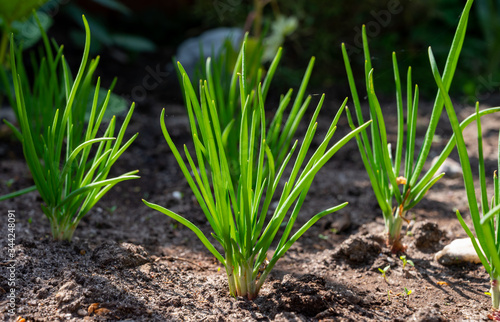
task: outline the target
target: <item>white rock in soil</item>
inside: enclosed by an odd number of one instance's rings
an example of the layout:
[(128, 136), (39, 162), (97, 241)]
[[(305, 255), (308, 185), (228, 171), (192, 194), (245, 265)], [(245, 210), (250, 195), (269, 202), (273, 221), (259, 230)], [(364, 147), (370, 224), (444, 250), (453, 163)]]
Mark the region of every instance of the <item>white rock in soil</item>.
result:
[(451, 265), (469, 262), (472, 263), (480, 263), (480, 260), (473, 246), (472, 242), (470, 238), (463, 238), (461, 239), (457, 239), (453, 241), (448, 245), (443, 248), (442, 250), (435, 254), (435, 260), (444, 265)]
[[(460, 163), (450, 158), (447, 158), (438, 169), (436, 173), (437, 174), (444, 172), (446, 177), (457, 177), (461, 175), (462, 175), (462, 169)], [(437, 161), (439, 157), (437, 155), (432, 161), (431, 165), (434, 165)]]
[(183, 196), (183, 194), (179, 191), (173, 191), (172, 193), (172, 197), (177, 200), (181, 200)]
[(88, 315), (87, 311), (83, 309), (79, 309), (77, 312), (78, 315), (81, 316), (86, 316)]

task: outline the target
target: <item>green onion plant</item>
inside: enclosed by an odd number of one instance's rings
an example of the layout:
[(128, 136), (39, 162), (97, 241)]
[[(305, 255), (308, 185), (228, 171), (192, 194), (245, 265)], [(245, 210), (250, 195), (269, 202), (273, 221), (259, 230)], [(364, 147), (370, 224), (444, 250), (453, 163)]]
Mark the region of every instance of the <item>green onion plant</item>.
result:
[[(195, 152), (193, 156), (184, 146), (185, 161), (172, 140), (165, 124), (164, 110), (161, 114), (161, 128), (164, 136), (206, 217), (213, 231), (211, 235), (224, 249), (223, 256), (200, 229), (184, 217), (156, 204), (144, 201), (146, 205), (165, 214), (191, 229), (212, 254), (224, 265), (227, 274), (230, 294), (254, 299), (273, 267), (298, 238), (304, 234), (319, 219), (344, 207), (346, 203), (327, 209), (315, 215), (292, 234), (293, 227), (314, 178), (323, 165), (349, 140), (368, 126), (369, 121), (349, 133), (329, 148), (329, 144), (335, 132), (337, 123), (345, 107), (346, 100), (335, 116), (325, 137), (316, 149), (310, 147), (317, 128), (316, 121), (324, 100), (324, 94), (316, 108), (301, 144), (296, 141), (291, 148), (279, 152), (285, 155), (283, 162), (279, 164), (271, 148), (273, 143), (279, 141), (288, 122), (282, 125), (283, 114), (290, 99), (291, 93), (282, 98), (280, 106), (269, 126), (265, 116), (264, 103), (269, 84), (266, 80), (255, 88), (247, 87), (245, 56), (245, 44), (243, 44), (238, 77), (232, 84), (232, 92), (237, 94), (241, 104), (237, 136), (238, 148), (237, 164), (239, 172), (236, 182), (232, 181), (231, 164), (226, 147), (228, 136), (220, 121), (216, 83), (209, 79), (200, 82), (197, 92), (180, 64), (187, 106)], [(283, 188), (279, 183), (288, 164), (293, 165)], [(283, 226), (282, 234), (272, 254), (269, 250), (278, 233)], [(279, 197), (277, 206), (273, 210), (271, 203), (275, 197)], [(293, 162), (293, 153), (299, 150)], [(290, 113), (297, 109), (294, 104)]]
[[(397, 139), (394, 152), (387, 138), (387, 128), (379, 101), (375, 91), (374, 78), (365, 25), (362, 31), (365, 64), (365, 79), (370, 117), (373, 121), (370, 133), (362, 132), (356, 139), (361, 155), (363, 163), (367, 171), (373, 189), (384, 218), (387, 245), (395, 252), (404, 251), (405, 247), (401, 242), (401, 231), (403, 223), (408, 221), (405, 216), (407, 212), (418, 204), (429, 190), (445, 173), (437, 173), (439, 168), (450, 154), (455, 146), (455, 135), (451, 137), (447, 144), (438, 157), (436, 162), (425, 172), (423, 169), (429, 154), (437, 126), (443, 109), (444, 97), (441, 91), (437, 93), (429, 123), (420, 152), (416, 155), (416, 135), (419, 95), (418, 84), (413, 90), (412, 79), (412, 68), (408, 68), (407, 76), (406, 107), (406, 140), (405, 136), (405, 117), (402, 84), (395, 52), (392, 56), (396, 92), (397, 112)], [(464, 9), (456, 31), (446, 63), (444, 78), (445, 90), (449, 90), (463, 44), (469, 14), (473, 1), (468, 0)], [(344, 43), (342, 49), (344, 61), (355, 110), (356, 119), (359, 124), (364, 123), (360, 100)], [(499, 111), (499, 108), (491, 108), (472, 115), (463, 121), (460, 125), (461, 131), (479, 116)], [(354, 121), (351, 115), (347, 113), (350, 126), (355, 129)]]
[[(33, 59), (35, 71), (33, 84), (29, 87), (29, 82), (20, 53), (15, 50), (14, 43), (11, 39), (11, 61), (16, 103), (13, 107), (19, 123), (19, 129), (9, 122), (5, 121), (22, 143), (24, 155), (38, 191), (44, 202), (42, 209), (50, 222), (53, 237), (57, 240), (70, 240), (80, 220), (117, 182), (138, 178), (135, 170), (113, 178), (108, 178), (111, 167), (136, 138), (136, 134), (122, 145), (126, 129), (134, 109), (132, 105), (119, 131), (115, 135), (116, 119), (112, 118), (105, 130), (100, 126), (109, 101), (110, 91), (103, 102), (98, 101), (100, 78), (94, 88), (92, 77), (100, 58), (88, 61), (90, 46), (90, 29), (84, 16), (86, 35), (86, 41), (82, 60), (77, 74), (74, 80), (63, 54), (62, 48), (50, 43), (42, 28), (46, 56), (39, 62)], [(85, 129), (84, 118), (89, 95), (93, 98), (90, 118)], [(54, 45), (56, 53), (51, 49)]]
[[(456, 138), (458, 152), (463, 172), (463, 177), (472, 221), (477, 240), (465, 222), (458, 209), (456, 215), (465, 231), (470, 238), (475, 249), (483, 265), (490, 276), (491, 286), (490, 292), (492, 300), (492, 308), (498, 312), (500, 301), (500, 193), (500, 186), (498, 176), (498, 170), (494, 172), (493, 179), (493, 196), (490, 201), (488, 199), (483, 151), (482, 134), (480, 117), (476, 117), (478, 150), (478, 168), (480, 191), (480, 196), (476, 198), (474, 180), (465, 142), (463, 136), (459, 128), (458, 119), (451, 100), (449, 96), (445, 93), (445, 107)], [(439, 71), (430, 47), (429, 54), (433, 74), (440, 91), (442, 92), (444, 87), (444, 83)], [(479, 103), (476, 103), (476, 115), (480, 114), (479, 107)], [(500, 150), (498, 156), (498, 168), (500, 171)], [(500, 146), (500, 136), (499, 138), (499, 148)], [(477, 202), (479, 197), (480, 203)]]

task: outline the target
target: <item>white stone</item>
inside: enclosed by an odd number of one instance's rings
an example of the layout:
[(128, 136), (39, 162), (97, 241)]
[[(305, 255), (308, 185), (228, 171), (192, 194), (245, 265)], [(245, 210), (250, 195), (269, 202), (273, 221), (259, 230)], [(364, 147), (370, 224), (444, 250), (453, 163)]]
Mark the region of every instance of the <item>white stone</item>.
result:
[(83, 309), (79, 309), (77, 312), (78, 315), (81, 316), (86, 316), (88, 315), (87, 311)]
[(435, 260), (444, 265), (450, 265), (464, 263), (468, 262), (473, 263), (481, 263), (481, 262), (473, 246), (472, 242), (470, 238), (464, 238), (460, 239), (457, 239), (453, 241), (448, 245), (443, 248), (442, 250), (435, 254)]
[(179, 200), (182, 199), (183, 194), (179, 191), (173, 191), (172, 193), (172, 197), (175, 199)]

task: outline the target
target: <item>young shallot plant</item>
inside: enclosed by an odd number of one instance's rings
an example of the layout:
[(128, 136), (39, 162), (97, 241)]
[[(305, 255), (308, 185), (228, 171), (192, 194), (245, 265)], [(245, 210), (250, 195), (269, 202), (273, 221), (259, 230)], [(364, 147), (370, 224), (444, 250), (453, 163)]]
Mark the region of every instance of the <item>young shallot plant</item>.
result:
[[(368, 126), (369, 121), (349, 133), (332, 146), (329, 145), (346, 102), (342, 106), (334, 118), (328, 131), (322, 142), (314, 151), (310, 151), (317, 126), (316, 121), (324, 100), (324, 95), (317, 106), (301, 144), (295, 143), (286, 151), (283, 163), (277, 163), (269, 144), (279, 139), (281, 122), (275, 130), (270, 131), (265, 118), (264, 99), (264, 85), (259, 84), (256, 90), (247, 89), (244, 48), (244, 44), (237, 90), (241, 104), (238, 138), (238, 167), (240, 171), (237, 181), (233, 183), (230, 162), (225, 147), (227, 136), (220, 123), (218, 112), (218, 99), (212, 88), (213, 84), (209, 81), (200, 81), (198, 96), (185, 71), (182, 75), (195, 152), (194, 158), (185, 146), (185, 161), (173, 142), (165, 124), (164, 110), (161, 115), (161, 128), (165, 138), (205, 215), (213, 230), (212, 237), (223, 247), (224, 255), (220, 253), (200, 229), (184, 217), (158, 205), (145, 201), (146, 205), (167, 215), (191, 229), (212, 254), (224, 265), (227, 274), (230, 294), (255, 299), (266, 278), (276, 263), (300, 236), (321, 218), (346, 206), (347, 202), (325, 210), (311, 218), (301, 227), (292, 234), (292, 229), (314, 178), (323, 165), (349, 140)], [(284, 187), (280, 188), (280, 180), (298, 147), (298, 152)], [(269, 250), (281, 227), (285, 227), (272, 255)], [(276, 208), (270, 207), (274, 197), (280, 197)], [(284, 107), (278, 113), (283, 113)]]
[[(108, 178), (111, 167), (136, 138), (137, 134), (122, 145), (126, 129), (134, 109), (133, 104), (115, 138), (116, 119), (112, 118), (105, 130), (100, 127), (109, 100), (110, 92), (102, 103), (98, 102), (100, 80), (98, 80), (95, 90), (91, 90), (92, 75), (98, 64), (98, 58), (88, 63), (90, 44), (90, 30), (85, 17), (83, 17), (86, 33), (86, 39), (83, 57), (77, 74), (74, 81), (62, 51), (62, 47), (56, 47), (57, 55), (53, 53), (47, 37), (43, 32), (46, 55), (41, 61), (36, 70), (32, 87), (31, 88), (22, 63), (22, 57), (14, 50), (14, 42), (11, 41), (11, 64), (14, 84), (16, 105), (14, 107), (20, 129), (5, 121), (22, 143), (24, 155), (38, 191), (44, 202), (42, 209), (49, 220), (53, 237), (58, 240), (70, 240), (80, 220), (117, 182), (138, 178), (135, 170), (113, 178)], [(84, 117), (89, 95), (93, 97), (90, 119), (85, 130)], [(97, 137), (99, 132), (103, 132), (102, 137)]]
[[(493, 196), (490, 202), (488, 198), (486, 183), (485, 165), (483, 153), (483, 149), (481, 125), (480, 117), (476, 117), (477, 131), (479, 173), (480, 195), (480, 202), (478, 205), (474, 184), (474, 180), (465, 142), (459, 126), (457, 116), (450, 98), (446, 93), (444, 101), (447, 113), (455, 135), (456, 135), (457, 147), (463, 172), (463, 177), (473, 226), (477, 237), (477, 241), (458, 210), (456, 214), (462, 226), (467, 234), (471, 239), (473, 245), (483, 265), (490, 276), (491, 288), (492, 307), (496, 312), (496, 316), (499, 316), (500, 294), (500, 187), (498, 176), (498, 172), (500, 169), (500, 149), (498, 153), (498, 170), (494, 172), (493, 179)], [(435, 79), (440, 91), (443, 91), (444, 85), (431, 49), (429, 47), (429, 55), (432, 68)], [(479, 103), (476, 103), (476, 115), (479, 115)], [(499, 137), (499, 149), (500, 147), (500, 135)]]
[[(428, 127), (418, 156), (415, 159), (416, 145), (415, 147), (419, 96), (418, 85), (413, 91), (412, 80), (412, 69), (408, 69), (407, 77), (406, 110), (406, 144), (405, 146), (403, 94), (401, 81), (396, 54), (392, 54), (396, 91), (397, 113), (397, 141), (394, 153), (387, 138), (387, 128), (379, 101), (375, 93), (374, 76), (365, 28), (363, 25), (362, 33), (365, 63), (365, 79), (368, 98), (370, 117), (373, 121), (370, 134), (371, 138), (364, 132), (356, 138), (363, 162), (369, 177), (377, 200), (383, 214), (387, 236), (387, 245), (391, 247), (393, 252), (404, 251), (405, 247), (401, 244), (400, 237), (403, 222), (408, 221), (405, 216), (407, 212), (418, 204), (433, 185), (442, 177), (445, 173), (436, 174), (439, 168), (450, 154), (455, 145), (455, 136), (452, 136), (434, 164), (422, 175), (424, 166), (428, 157), (435, 132), (443, 109), (444, 98), (441, 92), (437, 94)], [(464, 9), (456, 31), (446, 63), (446, 69), (444, 75), (445, 89), (449, 90), (458, 61), (464, 39), (469, 13), (473, 0), (468, 0)], [(359, 124), (364, 122), (359, 98), (345, 45), (341, 45), (350, 87), (354, 104), (356, 117)], [(473, 114), (459, 125), (462, 130), (469, 124), (476, 119), (477, 115)], [(480, 116), (498, 111), (498, 107), (481, 111)], [(347, 113), (351, 128), (355, 127), (352, 117)]]

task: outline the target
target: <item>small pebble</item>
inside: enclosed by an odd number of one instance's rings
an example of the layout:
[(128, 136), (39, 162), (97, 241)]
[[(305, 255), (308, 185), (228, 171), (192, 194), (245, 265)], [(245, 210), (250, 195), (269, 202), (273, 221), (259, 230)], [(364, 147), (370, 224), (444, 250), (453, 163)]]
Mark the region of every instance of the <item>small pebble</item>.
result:
[(435, 260), (444, 265), (451, 265), (469, 262), (472, 263), (479, 263), (481, 262), (474, 248), (470, 238), (463, 238), (461, 239), (457, 239), (453, 241), (442, 250), (435, 254)]
[(81, 316), (87, 316), (87, 311), (83, 309), (79, 309), (77, 312), (78, 315)]

